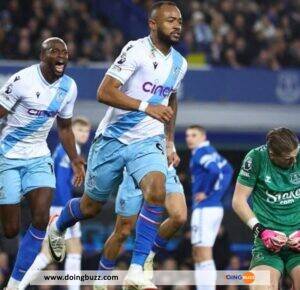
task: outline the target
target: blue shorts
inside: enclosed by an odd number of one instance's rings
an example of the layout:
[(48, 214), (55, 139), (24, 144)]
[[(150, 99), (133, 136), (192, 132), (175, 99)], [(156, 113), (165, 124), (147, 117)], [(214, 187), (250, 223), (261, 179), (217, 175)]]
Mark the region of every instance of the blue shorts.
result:
[[(116, 200), (115, 207), (115, 213), (119, 215), (127, 217), (132, 216), (138, 214), (142, 205), (143, 200), (143, 196), (142, 192), (136, 185), (132, 177), (125, 172), (124, 175), (124, 179), (119, 189)], [(184, 191), (174, 168), (168, 170), (166, 184), (166, 191), (167, 195), (177, 193), (184, 194)]]
[(123, 175), (124, 167), (126, 167), (128, 174), (132, 176), (137, 184), (139, 184), (143, 177), (150, 172), (157, 171), (167, 175), (167, 161), (165, 153), (165, 145), (164, 136), (157, 136), (145, 139), (128, 145), (121, 143), (118, 139), (101, 136), (94, 140), (89, 153), (86, 178), (85, 181), (85, 193), (93, 200), (105, 202), (110, 196), (108, 195), (117, 193), (119, 185), (120, 185), (123, 179)]
[(0, 204), (16, 204), (20, 202), (23, 194), (25, 194), (37, 188), (55, 188), (55, 178), (53, 161), (50, 156), (45, 156), (36, 158), (28, 159), (9, 159), (0, 154)]

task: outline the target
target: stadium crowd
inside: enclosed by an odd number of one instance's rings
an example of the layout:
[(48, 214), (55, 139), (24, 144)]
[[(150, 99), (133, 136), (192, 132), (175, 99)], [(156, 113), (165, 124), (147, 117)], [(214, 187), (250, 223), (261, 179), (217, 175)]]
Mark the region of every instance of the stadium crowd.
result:
[[(300, 65), (300, 37), (299, 33), (300, 19), (299, 1), (295, 0), (262, 1), (206, 0), (186, 0), (183, 6), (184, 27), (183, 46), (187, 55), (196, 54), (204, 56), (204, 62), (218, 66), (229, 66), (235, 68), (254, 66), (275, 70), (285, 67), (295, 67)], [(112, 27), (110, 20), (96, 13), (91, 0), (86, 1), (72, 0), (63, 1), (59, 0), (31, 1), (12, 0), (0, 2), (0, 58), (7, 59), (19, 59), (28, 60), (37, 58), (41, 41), (53, 35), (62, 37), (68, 44), (72, 61), (82, 64), (91, 61), (112, 61), (120, 51), (126, 40), (121, 27)], [(143, 10), (149, 10), (154, 0), (131, 0)], [(27, 5), (30, 1), (33, 5)]]

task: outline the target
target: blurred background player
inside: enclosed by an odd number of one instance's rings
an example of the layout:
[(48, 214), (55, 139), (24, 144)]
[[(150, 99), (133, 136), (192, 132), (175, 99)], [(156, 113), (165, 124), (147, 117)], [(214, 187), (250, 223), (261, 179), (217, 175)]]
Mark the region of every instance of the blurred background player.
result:
[[(265, 145), (252, 149), (245, 158), (238, 177), (233, 199), (233, 207), (238, 215), (252, 230), (255, 238), (250, 268), (253, 270), (265, 270), (270, 272), (271, 282), (271, 286), (252, 286), (251, 289), (258, 290), (278, 290), (280, 278), (285, 272), (292, 278), (294, 285), (294, 289), (300, 289), (300, 201), (299, 197), (300, 189), (300, 164), (299, 141), (295, 133), (286, 128), (277, 128), (268, 132)], [(250, 207), (247, 201), (252, 194), (253, 206), (253, 211)]]
[[(223, 216), (223, 209), (221, 201), (222, 197), (230, 186), (233, 173), (233, 169), (226, 159), (222, 157), (210, 143), (207, 139), (206, 132), (202, 126), (196, 125), (192, 125), (186, 129), (186, 142), (189, 149), (191, 150), (190, 169), (192, 185), (193, 210), (191, 218), (191, 240), (193, 247), (193, 257), (195, 268), (195, 277), (197, 290), (213, 290), (216, 286), (201, 286), (201, 282), (209, 280), (213, 283), (216, 278), (216, 269), (213, 257), (212, 250)], [(211, 277), (206, 274), (202, 275), (199, 271), (211, 271)]]
[(51, 38), (44, 41), (41, 47), (40, 64), (33, 65), (18, 72), (12, 76), (1, 90), (0, 95), (0, 118), (8, 117), (0, 137), (0, 181), (2, 192), (0, 202), (1, 220), (5, 236), (9, 238), (15, 237), (19, 233), (20, 221), (20, 202), (23, 195), (28, 200), (32, 218), (32, 222), (21, 242), (13, 271), (7, 287), (9, 289), (17, 289), (20, 282), (39, 252), (44, 238), (49, 217), (49, 210), (52, 198), (52, 192), (55, 187), (55, 178), (52, 159), (46, 141), (49, 132), (56, 117), (58, 129), (60, 139), (71, 161), (75, 174), (75, 185), (80, 185), (84, 178), (83, 159), (77, 155), (71, 124), (74, 104), (77, 96), (77, 87), (75, 81), (64, 74), (68, 59), (68, 51), (65, 42), (58, 38)]
[[(56, 179), (56, 189), (54, 193), (54, 198), (50, 210), (50, 216), (58, 215), (69, 200), (73, 198), (73, 172), (70, 160), (66, 152), (61, 144), (58, 144), (53, 155), (54, 163), (54, 168)], [(66, 234), (66, 250), (65, 271), (80, 271), (81, 267), (81, 256), (82, 252), (80, 223), (78, 222), (72, 227), (67, 229)], [(25, 275), (19, 287), (24, 289), (31, 282), (38, 273), (37, 271), (44, 269), (49, 264), (53, 261), (49, 252), (48, 247), (46, 242), (44, 242), (41, 253), (36, 258), (29, 270)], [(78, 117), (72, 120), (72, 127), (75, 139), (77, 152), (80, 156), (81, 152), (81, 147), (87, 143), (91, 129), (91, 124), (88, 119), (82, 117)], [(72, 285), (67, 288), (73, 290), (78, 290), (80, 287), (80, 280), (77, 286), (74, 281), (72, 281)]]
[[(163, 219), (165, 196), (165, 184), (168, 166), (166, 155), (172, 163), (173, 154), (175, 121), (174, 111), (168, 105), (170, 96), (176, 97), (176, 92), (187, 70), (187, 63), (183, 56), (171, 46), (179, 42), (182, 28), (182, 18), (179, 10), (175, 3), (168, 1), (162, 1), (154, 4), (149, 17), (150, 36), (145, 37), (128, 43), (123, 49), (120, 55), (107, 72), (98, 89), (97, 98), (100, 102), (110, 106), (104, 118), (100, 124), (94, 141), (89, 154), (87, 176), (85, 184), (85, 192), (82, 198), (70, 200), (60, 215), (49, 227), (49, 240), (50, 250), (54, 258), (59, 261), (62, 257), (65, 249), (64, 236), (65, 230), (80, 220), (93, 217), (102, 210), (102, 205), (106, 202), (110, 195), (116, 193), (122, 181), (125, 166), (128, 174), (132, 176), (143, 192), (144, 202), (136, 226), (136, 241), (129, 273), (126, 280), (129, 284), (147, 286), (148, 281), (143, 280), (143, 266), (154, 242), (159, 226)], [(165, 130), (164, 123), (167, 123), (166, 130), (167, 145), (165, 145)], [(172, 148), (165, 153), (165, 147)]]

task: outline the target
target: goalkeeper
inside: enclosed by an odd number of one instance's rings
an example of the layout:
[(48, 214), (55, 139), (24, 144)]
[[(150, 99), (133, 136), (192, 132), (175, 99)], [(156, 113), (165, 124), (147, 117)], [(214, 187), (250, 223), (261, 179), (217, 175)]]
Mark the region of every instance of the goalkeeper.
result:
[[(300, 164), (299, 141), (296, 135), (290, 130), (286, 128), (278, 128), (270, 131), (267, 135), (267, 141), (266, 145), (261, 146), (250, 151), (245, 158), (239, 174), (233, 199), (233, 208), (238, 215), (252, 230), (255, 238), (250, 268), (253, 270), (265, 270), (270, 271), (271, 285), (268, 289), (266, 286), (252, 286), (254, 290), (277, 290), (281, 276), (285, 271), (289, 274), (293, 281), (294, 289), (300, 289)], [(247, 200), (252, 193), (253, 203), (253, 211), (249, 206)]]

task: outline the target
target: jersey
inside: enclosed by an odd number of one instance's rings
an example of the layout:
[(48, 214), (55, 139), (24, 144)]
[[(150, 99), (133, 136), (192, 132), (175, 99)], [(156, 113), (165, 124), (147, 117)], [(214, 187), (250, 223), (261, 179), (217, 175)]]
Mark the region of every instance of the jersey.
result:
[(257, 218), (265, 227), (284, 232), (288, 235), (294, 231), (300, 229), (300, 154), (298, 154), (296, 163), (291, 167), (287, 169), (282, 169), (272, 163), (269, 157), (267, 146), (265, 145), (250, 151), (246, 156), (243, 162), (238, 178), (238, 182), (246, 186), (253, 188), (252, 196), (253, 200), (253, 210)]
[[(133, 98), (153, 104), (159, 104), (168, 105), (169, 98), (172, 93), (176, 92), (187, 70), (187, 63), (183, 56), (172, 47), (166, 56), (154, 46), (151, 40), (150, 36), (144, 38), (129, 42), (123, 49), (120, 55), (106, 73), (106, 74), (118, 80), (122, 83), (120, 90), (127, 95)], [(142, 112), (121, 110), (117, 108), (109, 107), (104, 118), (101, 122), (96, 133), (96, 137), (101, 134), (107, 137), (116, 138), (122, 143), (127, 144), (158, 135), (164, 135), (164, 124)]]
[[(190, 168), (192, 185), (193, 203), (194, 209), (195, 207), (216, 206), (221, 206), (221, 200), (226, 191), (230, 184), (232, 178), (233, 172), (232, 166), (228, 162), (225, 158), (220, 155), (213, 146), (211, 146), (209, 141), (205, 141), (197, 148), (193, 150), (190, 162)], [(199, 203), (195, 202), (195, 195), (200, 192), (204, 192), (207, 196), (206, 199)]]
[[(68, 201), (73, 197), (73, 184), (72, 186), (73, 172), (70, 160), (62, 145), (60, 143), (56, 148), (53, 155), (54, 165), (54, 170), (56, 178), (56, 189), (54, 193), (54, 197), (52, 202), (52, 206), (65, 206)], [(76, 144), (77, 153), (80, 154), (81, 150), (80, 151), (80, 146)]]
[(17, 159), (26, 159), (51, 155), (46, 142), (46, 139), (56, 117), (57, 116), (66, 119), (72, 117), (74, 104), (77, 94), (77, 87), (75, 81), (65, 74), (55, 82), (50, 84), (45, 80), (41, 72), (39, 63), (24, 69), (11, 76), (7, 83), (0, 89), (0, 105), (9, 111), (4, 127), (0, 133), (0, 153), (8, 158)]

